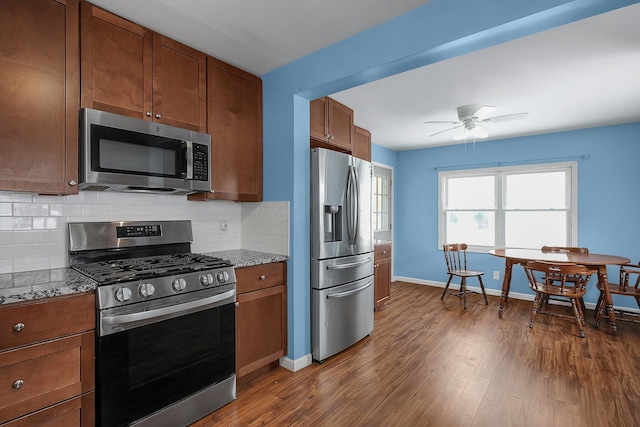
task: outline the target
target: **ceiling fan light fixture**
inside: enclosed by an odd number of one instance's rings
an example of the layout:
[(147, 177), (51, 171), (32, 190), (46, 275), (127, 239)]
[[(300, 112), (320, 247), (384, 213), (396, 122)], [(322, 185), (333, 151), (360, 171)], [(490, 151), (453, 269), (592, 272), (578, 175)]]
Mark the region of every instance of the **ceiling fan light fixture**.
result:
[(462, 140), (468, 138), (468, 137), (479, 138), (479, 139), (488, 137), (488, 133), (487, 129), (481, 126), (475, 126), (465, 128), (465, 132), (454, 136), (454, 140)]

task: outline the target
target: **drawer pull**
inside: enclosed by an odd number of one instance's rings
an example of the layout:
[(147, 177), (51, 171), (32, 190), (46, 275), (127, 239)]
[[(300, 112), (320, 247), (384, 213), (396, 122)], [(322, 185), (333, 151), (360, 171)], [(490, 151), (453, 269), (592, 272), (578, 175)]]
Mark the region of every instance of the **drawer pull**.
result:
[(21, 331), (25, 328), (25, 324), (23, 323), (18, 323), (13, 326), (13, 330), (16, 332), (20, 332)]
[(260, 278), (260, 280), (266, 280), (266, 275), (261, 275)]
[(17, 379), (12, 385), (13, 388), (15, 389), (19, 389), (23, 386), (24, 382), (22, 379)]

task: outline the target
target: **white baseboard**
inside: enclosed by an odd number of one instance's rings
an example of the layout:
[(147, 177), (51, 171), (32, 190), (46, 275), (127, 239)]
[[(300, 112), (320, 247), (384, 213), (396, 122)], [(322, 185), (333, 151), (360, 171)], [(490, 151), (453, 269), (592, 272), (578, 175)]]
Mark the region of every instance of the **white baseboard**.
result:
[[(435, 287), (444, 288), (446, 284), (445, 282), (430, 281), (426, 280), (400, 276), (394, 277), (394, 281), (400, 281), (417, 284)], [(509, 292), (509, 299), (515, 299), (529, 301), (534, 301), (534, 294), (529, 294), (514, 292)], [(640, 310), (632, 308), (614, 306), (614, 310), (619, 310), (640, 315)], [(501, 290), (492, 289), (485, 286), (485, 291), (488, 295), (501, 296)], [(585, 307), (588, 309), (594, 310), (596, 305), (595, 303), (585, 302)], [(468, 284), (467, 289), (477, 292), (481, 292), (480, 287), (470, 286)], [(552, 304), (566, 305), (570, 305), (570, 302), (558, 301), (551, 301)], [(459, 284), (451, 284), (449, 289), (458, 290), (459, 288)]]
[(293, 372), (297, 372), (299, 370), (303, 369), (303, 368), (312, 364), (312, 354), (307, 354), (295, 360), (285, 357), (280, 358), (279, 362), (280, 366)]

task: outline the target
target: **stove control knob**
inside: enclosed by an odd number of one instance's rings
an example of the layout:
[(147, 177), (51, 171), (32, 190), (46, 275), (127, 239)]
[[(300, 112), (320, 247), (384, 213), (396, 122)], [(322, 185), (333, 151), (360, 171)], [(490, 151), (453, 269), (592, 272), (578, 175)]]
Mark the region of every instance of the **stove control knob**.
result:
[(211, 284), (213, 284), (214, 278), (212, 274), (210, 273), (206, 274), (204, 274), (200, 276), (200, 282), (203, 287), (205, 287)]
[(128, 300), (132, 297), (132, 291), (127, 287), (121, 287), (116, 290), (115, 295), (116, 300), (120, 302), (124, 302)]
[(217, 279), (218, 283), (222, 284), (228, 281), (229, 280), (229, 276), (228, 272), (224, 271), (222, 271), (217, 273)]
[(139, 285), (138, 290), (140, 295), (145, 298), (150, 296), (154, 294), (155, 292), (155, 288), (153, 284), (149, 283), (143, 283)]
[(178, 279), (174, 279), (172, 283), (172, 287), (176, 292), (184, 290), (186, 287), (186, 280), (182, 278), (176, 278)]

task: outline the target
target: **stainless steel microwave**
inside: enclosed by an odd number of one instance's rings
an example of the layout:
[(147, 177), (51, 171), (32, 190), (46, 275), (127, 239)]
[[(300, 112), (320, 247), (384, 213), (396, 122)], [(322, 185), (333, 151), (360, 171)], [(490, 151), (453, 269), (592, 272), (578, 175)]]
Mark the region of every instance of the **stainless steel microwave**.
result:
[(82, 108), (80, 116), (79, 174), (80, 180), (79, 188), (83, 190), (177, 194), (189, 194), (194, 192), (211, 190), (211, 135), (87, 108)]

